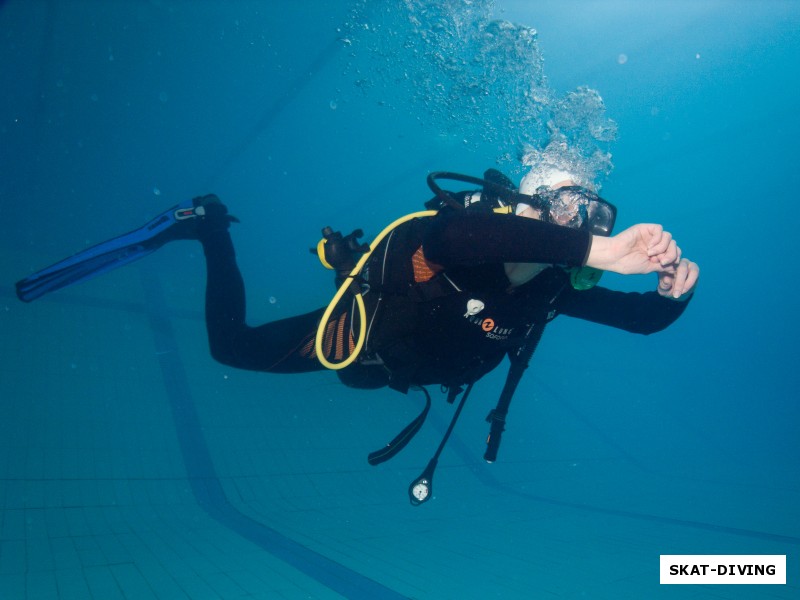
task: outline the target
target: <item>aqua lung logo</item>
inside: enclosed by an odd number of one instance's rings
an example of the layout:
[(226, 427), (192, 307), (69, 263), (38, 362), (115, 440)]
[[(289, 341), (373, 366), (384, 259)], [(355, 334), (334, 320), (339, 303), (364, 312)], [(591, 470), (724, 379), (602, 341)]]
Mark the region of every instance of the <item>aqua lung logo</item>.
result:
[(504, 340), (508, 338), (513, 331), (513, 328), (497, 326), (494, 319), (490, 317), (481, 317), (464, 315), (471, 324), (479, 326), (485, 332), (487, 338), (497, 340)]

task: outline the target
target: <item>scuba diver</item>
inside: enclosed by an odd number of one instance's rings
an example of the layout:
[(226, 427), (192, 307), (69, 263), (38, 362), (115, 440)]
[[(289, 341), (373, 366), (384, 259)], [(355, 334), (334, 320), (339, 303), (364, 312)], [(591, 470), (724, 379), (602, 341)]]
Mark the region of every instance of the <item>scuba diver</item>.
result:
[[(400, 451), (420, 428), (432, 404), (425, 386), (440, 385), (451, 403), (461, 396), (446, 434), (423, 473), (409, 485), (409, 499), (415, 506), (431, 498), (434, 468), (474, 383), (509, 358), (510, 370), (496, 407), (487, 416), (490, 428), (484, 459), (495, 461), (512, 397), (548, 322), (561, 314), (641, 334), (657, 333), (674, 322), (685, 311), (700, 274), (696, 264), (682, 257), (675, 240), (658, 224), (638, 224), (612, 237), (616, 208), (571, 174), (556, 169), (531, 171), (522, 180), (518, 190), (504, 174), (489, 168), (482, 179), (448, 172), (430, 173), (427, 183), (435, 194), (425, 210), (394, 221), (368, 245), (360, 242), (360, 229), (346, 236), (326, 226), (315, 250), (323, 264), (336, 272), (338, 291), (327, 308), (257, 326), (246, 325), (245, 289), (229, 230), (230, 222), (238, 222), (215, 195), (199, 197), (167, 210), (141, 228), (88, 249), (16, 283), (18, 297), (27, 303), (47, 293), (137, 260), (173, 240), (198, 240), (203, 246), (207, 268), (205, 317), (212, 358), (235, 368), (276, 373), (299, 373), (333, 368), (346, 386), (367, 389), (389, 387), (404, 393), (413, 388), (425, 392), (424, 410), (390, 442), (369, 456), (370, 464), (380, 464)], [(604, 270), (625, 274), (658, 273), (658, 289), (647, 293), (622, 293), (594, 285)], [(441, 179), (470, 184), (470, 190), (454, 192), (441, 189)]]

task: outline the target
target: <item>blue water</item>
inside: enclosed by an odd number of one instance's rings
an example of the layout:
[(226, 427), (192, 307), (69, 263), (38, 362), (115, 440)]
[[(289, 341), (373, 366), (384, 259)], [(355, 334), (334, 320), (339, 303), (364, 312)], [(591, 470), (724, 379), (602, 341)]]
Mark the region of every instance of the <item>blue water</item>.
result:
[[(9, 1), (0, 2), (0, 223), (0, 340), (0, 599), (38, 598), (794, 598), (800, 596), (800, 460), (797, 351), (797, 213), (800, 65), (800, 5), (795, 2), (478, 2), (180, 2)], [(422, 207), (427, 172), (442, 169), (478, 174), (493, 165), (519, 180), (528, 162), (562, 160), (590, 175), (620, 210), (619, 227), (645, 221), (663, 223), (702, 270), (698, 293), (684, 316), (666, 332), (642, 338), (565, 318), (550, 326), (515, 401), (497, 464), (482, 462), (487, 412), (496, 400), (504, 373), (492, 374), (477, 385), (438, 467), (434, 500), (414, 509), (405, 494), (436, 446), (453, 410), (437, 395), (427, 424), (403, 454), (375, 469), (364, 460), (419, 412), (422, 397), (345, 389), (329, 372), (291, 378), (235, 371), (209, 359), (202, 319), (203, 256), (193, 243), (172, 244), (140, 263), (26, 305), (15, 299), (12, 282), (79, 249), (138, 226), (171, 204), (200, 193), (217, 192), (243, 222), (233, 230), (254, 324), (323, 306), (333, 292), (329, 275), (309, 253), (324, 225), (375, 233), (391, 219)], [(659, 586), (660, 554), (786, 554), (786, 586)], [(627, 290), (652, 290), (655, 278), (605, 276), (604, 285)]]

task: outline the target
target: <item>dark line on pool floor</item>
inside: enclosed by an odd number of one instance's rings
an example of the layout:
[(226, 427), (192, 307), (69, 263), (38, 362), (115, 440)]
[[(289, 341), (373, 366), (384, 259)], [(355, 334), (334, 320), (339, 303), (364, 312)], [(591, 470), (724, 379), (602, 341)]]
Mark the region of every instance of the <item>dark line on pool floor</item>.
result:
[(146, 268), (142, 270), (142, 282), (145, 294), (149, 320), (154, 337), (157, 357), (162, 373), (165, 390), (171, 406), (176, 432), (192, 492), (199, 506), (212, 518), (225, 527), (257, 545), (316, 581), (347, 598), (357, 599), (361, 598), (394, 600), (406, 597), (358, 572), (320, 554), (241, 512), (229, 501), (215, 469), (190, 390), (187, 372), (176, 342), (161, 283), (154, 271)]

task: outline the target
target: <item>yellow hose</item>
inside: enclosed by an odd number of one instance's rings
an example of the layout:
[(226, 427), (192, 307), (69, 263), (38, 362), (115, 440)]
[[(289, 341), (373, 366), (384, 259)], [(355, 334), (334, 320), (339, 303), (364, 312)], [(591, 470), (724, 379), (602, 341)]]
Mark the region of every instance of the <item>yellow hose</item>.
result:
[(355, 347), (348, 358), (338, 363), (330, 362), (325, 358), (323, 348), (324, 336), (330, 316), (339, 302), (353, 282), (355, 278), (361, 271), (375, 249), (386, 236), (396, 227), (415, 218), (434, 216), (438, 211), (432, 210), (412, 213), (396, 220), (383, 229), (370, 244), (369, 251), (364, 254), (348, 276), (340, 286), (323, 315), (318, 326), (315, 342), (316, 355), (321, 364), (329, 369), (338, 370), (346, 367), (354, 362), (363, 348), (366, 338), (367, 321), (366, 316), (366, 311), (362, 295), (359, 291), (355, 296), (359, 318), (361, 325)]
[[(324, 355), (323, 346), (325, 332), (332, 313), (339, 302), (369, 259), (373, 251), (390, 232), (400, 225), (415, 218), (430, 217), (434, 216), (439, 212), (434, 209), (412, 213), (397, 219), (384, 228), (370, 244), (369, 251), (364, 254), (348, 276), (340, 286), (323, 315), (318, 326), (315, 341), (315, 349), (317, 357), (321, 364), (328, 369), (337, 370), (347, 367), (355, 361), (363, 348), (366, 338), (367, 323), (365, 306), (362, 295), (359, 291), (355, 296), (359, 318), (361, 325), (355, 347), (348, 358), (338, 363), (334, 363), (327, 360)], [(318, 245), (318, 253), (325, 266), (331, 268), (324, 259), (324, 252), (321, 241)], [(514, 209), (508, 207), (494, 209), (495, 213), (508, 214)]]

